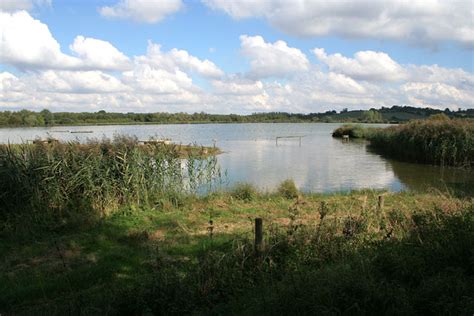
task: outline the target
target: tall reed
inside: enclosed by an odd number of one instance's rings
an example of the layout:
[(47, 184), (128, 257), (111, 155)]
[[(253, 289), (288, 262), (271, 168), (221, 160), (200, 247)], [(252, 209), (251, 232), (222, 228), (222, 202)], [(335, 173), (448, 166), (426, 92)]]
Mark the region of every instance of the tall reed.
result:
[(451, 120), (421, 120), (413, 121), (407, 124), (400, 125), (382, 129), (377, 129), (370, 133), (368, 137), (373, 148), (396, 158), (409, 161), (442, 165), (471, 167), (474, 166), (474, 121), (468, 120)]
[(86, 214), (97, 217), (105, 216), (123, 205), (142, 205), (153, 206), (161, 199), (169, 195), (194, 193), (204, 185), (210, 185), (219, 173), (215, 157), (202, 158), (196, 155), (189, 155), (185, 160), (181, 158), (178, 151), (173, 146), (140, 145), (135, 138), (117, 137), (113, 139), (93, 140), (83, 144), (77, 142), (42, 144), (0, 145), (0, 218), (5, 219), (14, 216), (28, 214), (39, 220), (63, 221), (72, 216), (82, 216)]

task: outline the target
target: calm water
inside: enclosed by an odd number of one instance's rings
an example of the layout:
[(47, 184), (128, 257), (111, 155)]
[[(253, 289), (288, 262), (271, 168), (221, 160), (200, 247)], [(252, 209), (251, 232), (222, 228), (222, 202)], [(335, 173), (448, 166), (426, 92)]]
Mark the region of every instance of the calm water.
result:
[[(162, 137), (171, 138), (173, 142), (185, 144), (194, 143), (206, 146), (212, 146), (214, 138), (224, 153), (217, 157), (222, 170), (227, 172), (226, 182), (231, 185), (237, 182), (250, 182), (265, 190), (272, 190), (282, 181), (288, 178), (294, 179), (299, 188), (305, 191), (319, 192), (346, 191), (363, 188), (386, 189), (393, 191), (408, 190), (421, 190), (431, 187), (442, 189), (447, 188), (465, 191), (474, 188), (474, 173), (452, 168), (445, 168), (407, 163), (403, 163), (383, 158), (379, 155), (368, 150), (366, 142), (343, 142), (338, 139), (333, 139), (330, 133), (341, 124), (216, 124), (109, 126), (61, 127), (45, 128), (22, 128), (0, 129), (0, 143), (18, 143), (39, 137), (44, 138), (49, 136), (63, 140), (75, 140), (84, 141), (88, 138), (112, 137), (118, 134), (134, 136), (141, 140), (146, 140), (152, 137)], [(300, 146), (298, 138), (280, 139), (277, 146), (275, 140), (276, 136), (291, 136), (304, 136)], [(86, 134), (74, 134), (69, 131), (94, 131)]]

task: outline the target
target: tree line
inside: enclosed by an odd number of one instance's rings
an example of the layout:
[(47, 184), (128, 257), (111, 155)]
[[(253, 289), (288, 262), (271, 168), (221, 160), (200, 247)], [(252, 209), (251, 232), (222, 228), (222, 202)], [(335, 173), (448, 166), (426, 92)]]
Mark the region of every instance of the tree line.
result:
[(31, 127), (40, 126), (71, 125), (116, 124), (156, 124), (189, 123), (246, 123), (269, 122), (354, 122), (377, 123), (398, 123), (414, 119), (423, 119), (435, 114), (443, 113), (451, 117), (462, 118), (474, 118), (474, 109), (451, 111), (447, 109), (443, 111), (429, 108), (419, 108), (407, 106), (394, 106), (390, 108), (382, 107), (381, 109), (359, 110), (350, 110), (344, 109), (338, 113), (334, 110), (320, 113), (307, 113), (309, 114), (278, 112), (254, 113), (249, 115), (229, 114), (211, 114), (202, 112), (190, 113), (169, 113), (165, 112), (151, 113), (115, 113), (106, 111), (73, 113), (69, 112), (52, 112), (46, 109), (36, 112), (27, 110), (13, 111), (0, 111), (0, 127), (13, 127), (26, 126)]

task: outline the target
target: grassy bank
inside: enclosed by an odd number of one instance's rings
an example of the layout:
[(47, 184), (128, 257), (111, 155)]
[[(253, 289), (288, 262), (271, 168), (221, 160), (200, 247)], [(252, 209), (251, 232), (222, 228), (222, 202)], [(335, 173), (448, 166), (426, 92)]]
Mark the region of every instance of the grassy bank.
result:
[(379, 152), (398, 159), (407, 161), (440, 165), (463, 167), (470, 167), (474, 166), (474, 121), (470, 120), (461, 120), (439, 119), (434, 119), (419, 121), (413, 121), (406, 124), (379, 129), (367, 128), (355, 125), (345, 125), (335, 130), (332, 137), (342, 137), (342, 135), (348, 135), (354, 138), (364, 138), (369, 140), (372, 148)]
[[(188, 196), (178, 205), (167, 203), (155, 208), (125, 206), (99, 221), (88, 225), (21, 234), (4, 227), (0, 241), (0, 313), (5, 314), (278, 314), (348, 313), (353, 314), (471, 314), (474, 307), (474, 273), (472, 261), (474, 257), (474, 204), (472, 199), (459, 199), (438, 193), (422, 194), (363, 191), (346, 194), (317, 195), (313, 194), (294, 196), (292, 185), (288, 181), (275, 193), (261, 194), (249, 185), (241, 185), (227, 193), (217, 193), (202, 197)], [(253, 221), (255, 217), (263, 217), (265, 249), (258, 257), (253, 250)], [(384, 206), (378, 208), (378, 197), (384, 194)]]

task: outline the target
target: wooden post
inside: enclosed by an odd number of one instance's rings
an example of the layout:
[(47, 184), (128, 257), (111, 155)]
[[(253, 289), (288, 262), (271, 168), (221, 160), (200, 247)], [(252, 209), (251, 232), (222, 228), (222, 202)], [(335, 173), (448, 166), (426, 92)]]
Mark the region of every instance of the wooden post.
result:
[(301, 147), (301, 141), (302, 137), (300, 135), (299, 140), (299, 147)]
[(278, 146), (278, 137), (276, 137), (276, 146)]
[(257, 255), (260, 255), (263, 250), (263, 222), (262, 218), (255, 218), (255, 251)]
[(382, 211), (384, 204), (384, 197), (383, 195), (379, 195), (378, 198), (378, 211)]
[(364, 211), (365, 211), (367, 203), (367, 196), (366, 194), (363, 198), (362, 209)]

